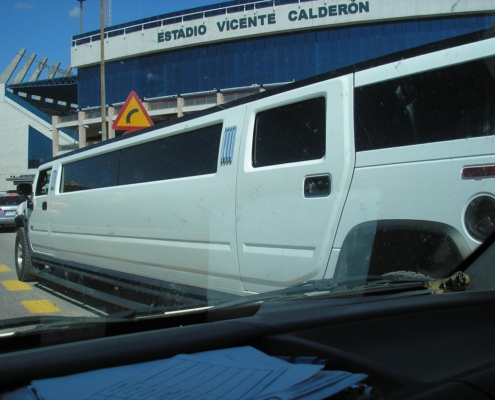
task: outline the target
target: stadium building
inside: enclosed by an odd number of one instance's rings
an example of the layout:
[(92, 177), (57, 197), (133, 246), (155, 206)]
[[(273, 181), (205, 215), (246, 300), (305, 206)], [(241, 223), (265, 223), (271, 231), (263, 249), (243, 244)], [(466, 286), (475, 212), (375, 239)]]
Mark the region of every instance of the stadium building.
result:
[[(106, 28), (103, 48), (105, 63), (105, 105), (108, 139), (123, 133), (112, 131), (112, 123), (130, 92), (136, 92), (155, 123), (177, 117), (257, 92), (387, 54), (495, 26), (495, 3), (491, 1), (469, 0), (458, 1), (446, 0), (427, 1), (359, 0), (236, 0), (152, 17)], [(77, 35), (72, 38), (71, 57), (72, 66), (77, 68), (77, 100), (68, 99), (65, 111), (51, 112), (45, 110), (51, 120), (50, 129), (43, 133), (46, 139), (43, 149), (38, 150), (38, 159), (46, 159), (72, 147), (83, 147), (101, 140), (101, 50), (100, 30)], [(32, 147), (30, 143), (26, 149), (15, 149), (22, 163), (14, 174), (33, 174)], [(21, 84), (11, 85), (5, 83), (5, 100), (24, 90)], [(0, 192), (6, 188), (6, 182), (0, 182)], [(22, 133), (29, 137), (29, 128)]]

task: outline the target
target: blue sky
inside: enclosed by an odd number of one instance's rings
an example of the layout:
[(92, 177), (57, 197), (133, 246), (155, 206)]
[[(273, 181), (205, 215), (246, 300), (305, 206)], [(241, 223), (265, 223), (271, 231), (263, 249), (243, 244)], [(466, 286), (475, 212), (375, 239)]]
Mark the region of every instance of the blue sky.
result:
[[(21, 48), (26, 48), (25, 58), (36, 52), (36, 61), (41, 61), (43, 57), (49, 58), (46, 65), (53, 66), (57, 61), (61, 62), (60, 69), (66, 69), (70, 64), (70, 49), (72, 36), (79, 34), (79, 2), (75, 0), (0, 0), (0, 39), (0, 72), (1, 74)], [(111, 0), (112, 5), (111, 22), (115, 25), (170, 12), (223, 2), (220, 0)], [(100, 29), (100, 0), (86, 0), (83, 4), (83, 32)], [(24, 81), (29, 79), (35, 68), (34, 62)], [(40, 78), (47, 77), (45, 71)]]

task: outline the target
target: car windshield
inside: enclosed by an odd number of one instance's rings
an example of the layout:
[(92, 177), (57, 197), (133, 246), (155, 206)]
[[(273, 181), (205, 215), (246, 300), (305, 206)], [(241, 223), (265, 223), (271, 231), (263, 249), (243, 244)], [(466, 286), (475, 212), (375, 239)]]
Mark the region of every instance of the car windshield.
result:
[[(0, 124), (2, 128), (0, 200), (0, 294), (3, 298), (0, 337), (66, 329), (72, 325), (83, 331), (74, 338), (49, 339), (50, 345), (91, 339), (98, 323), (133, 322), (125, 332), (101, 333), (107, 337), (151, 329), (142, 321), (162, 320), (171, 327), (200, 324), (208, 329), (215, 322), (261, 315), (267, 310), (345, 304), (345, 310), (356, 310), (375, 301), (387, 301), (460, 297), (495, 289), (495, 272), (471, 266), (495, 235), (495, 7), (489, 2), (427, 2), (296, 0), (192, 0), (184, 2), (110, 1), (80, 0), (69, 6), (43, 7), (36, 2), (0, 4), (3, 14), (17, 21), (4, 41), (16, 40), (16, 48), (0, 68)], [(31, 41), (17, 38), (39, 11), (40, 18), (58, 16), (53, 38), (33, 26), (40, 45), (53, 40), (53, 57), (66, 57), (67, 68), (25, 52)], [(192, 323), (184, 315), (202, 315)]]

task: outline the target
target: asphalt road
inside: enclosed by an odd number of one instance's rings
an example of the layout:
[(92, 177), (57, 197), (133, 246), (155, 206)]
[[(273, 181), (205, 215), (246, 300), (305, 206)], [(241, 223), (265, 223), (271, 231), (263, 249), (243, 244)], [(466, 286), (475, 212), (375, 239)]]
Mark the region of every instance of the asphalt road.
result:
[(106, 314), (107, 310), (99, 304), (91, 304), (91, 300), (76, 293), (72, 293), (62, 288), (47, 282), (34, 282), (24, 283), (17, 280), (14, 258), (14, 253), (16, 232), (10, 229), (0, 228), (0, 299), (1, 303), (0, 314), (0, 322), (14, 318), (44, 315), (57, 316), (79, 317), (83, 316), (88, 317), (101, 316)]

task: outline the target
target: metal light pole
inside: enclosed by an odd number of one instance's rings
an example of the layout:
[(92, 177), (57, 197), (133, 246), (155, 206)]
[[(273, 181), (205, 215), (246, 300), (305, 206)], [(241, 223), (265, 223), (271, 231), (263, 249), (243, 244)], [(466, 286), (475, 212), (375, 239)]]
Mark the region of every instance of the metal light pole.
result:
[(104, 6), (105, 0), (100, 0), (100, 33), (101, 55), (101, 60), (100, 64), (101, 72), (101, 105), (102, 127), (102, 141), (107, 140), (106, 112), (105, 87), (105, 74), (104, 51), (104, 13)]
[(77, 0), (80, 4), (80, 8), (79, 29), (79, 33), (82, 34), (83, 32), (83, 2), (87, 0)]

